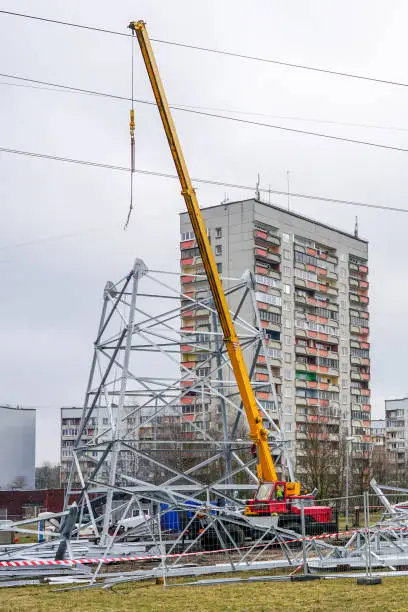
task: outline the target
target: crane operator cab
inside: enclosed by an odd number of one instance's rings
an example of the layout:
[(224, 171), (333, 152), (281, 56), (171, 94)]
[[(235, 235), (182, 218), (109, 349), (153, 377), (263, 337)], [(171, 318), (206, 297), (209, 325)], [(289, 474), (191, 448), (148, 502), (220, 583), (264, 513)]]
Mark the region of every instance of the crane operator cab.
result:
[(300, 495), (300, 484), (296, 483), (280, 481), (274, 482), (264, 482), (260, 484), (253, 499), (248, 501), (245, 511), (245, 515), (268, 515), (274, 513), (286, 513), (288, 504), (291, 497)]

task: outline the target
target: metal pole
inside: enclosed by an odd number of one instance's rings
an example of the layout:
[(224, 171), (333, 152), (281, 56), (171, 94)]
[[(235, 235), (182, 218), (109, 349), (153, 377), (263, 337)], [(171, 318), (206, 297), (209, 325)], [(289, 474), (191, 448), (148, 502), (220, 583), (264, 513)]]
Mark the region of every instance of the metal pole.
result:
[(303, 566), (303, 571), (304, 575), (307, 575), (308, 573), (307, 557), (306, 544), (305, 538), (306, 534), (305, 522), (304, 507), (304, 501), (302, 498), (301, 503), (301, 520), (302, 540), (302, 544)]
[(345, 520), (345, 529), (348, 530), (349, 526), (349, 472), (350, 468), (349, 463), (349, 444), (346, 444), (346, 499)]

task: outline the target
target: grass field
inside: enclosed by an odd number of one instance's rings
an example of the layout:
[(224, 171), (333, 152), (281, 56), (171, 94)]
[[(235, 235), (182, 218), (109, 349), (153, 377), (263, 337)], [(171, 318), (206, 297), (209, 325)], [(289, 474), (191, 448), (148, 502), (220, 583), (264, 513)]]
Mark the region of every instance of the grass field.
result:
[(309, 583), (272, 583), (238, 584), (203, 587), (171, 587), (166, 589), (153, 583), (120, 585), (109, 591), (99, 589), (59, 593), (53, 592), (54, 588), (47, 586), (0, 589), (0, 611), (5, 612), (41, 612), (45, 611), (66, 612), (81, 610), (85, 612), (120, 612), (160, 610), (173, 611), (193, 611), (202, 612), (218, 610), (237, 611), (256, 610), (260, 612), (272, 610), (315, 611), (338, 610), (383, 611), (404, 611), (408, 609), (408, 578), (387, 578), (382, 585), (370, 586), (358, 586), (355, 580), (336, 580), (316, 581)]

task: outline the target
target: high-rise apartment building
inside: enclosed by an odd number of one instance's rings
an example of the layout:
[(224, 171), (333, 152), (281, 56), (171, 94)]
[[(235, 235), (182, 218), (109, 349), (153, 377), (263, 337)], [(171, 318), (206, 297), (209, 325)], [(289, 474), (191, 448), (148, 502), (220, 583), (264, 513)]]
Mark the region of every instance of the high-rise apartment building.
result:
[[(319, 436), (337, 446), (341, 436), (353, 436), (353, 454), (355, 460), (369, 458), (371, 409), (370, 400), (370, 360), (368, 299), (368, 243), (361, 238), (300, 215), (254, 199), (249, 199), (205, 208), (202, 212), (220, 274), (226, 278), (239, 277), (248, 270), (253, 273), (258, 308), (267, 343), (267, 355), (259, 354), (256, 365), (255, 380), (261, 380), (266, 373), (266, 359), (272, 369), (279, 401), (283, 410), (284, 432), (300, 478), (302, 470), (302, 457), (306, 454), (305, 445), (313, 427), (319, 426)], [(182, 292), (190, 297), (201, 298), (209, 292), (206, 279), (192, 276), (205, 273), (187, 212), (180, 215), (181, 280)], [(211, 329), (209, 312), (182, 310), (182, 329), (199, 332)], [(274, 419), (277, 413), (271, 393), (256, 390), (257, 399)], [(181, 363), (187, 367), (199, 360), (199, 355), (182, 352)], [(224, 280), (224, 287), (232, 283)]]
[(0, 433), (0, 445), (2, 456), (2, 460), (0, 470), (0, 488), (5, 489), (13, 487), (31, 489), (35, 487), (35, 453), (36, 431), (36, 410), (2, 405), (0, 408), (0, 418), (1, 422)]
[(386, 444), (386, 423), (385, 419), (373, 419), (371, 422), (371, 439), (373, 447), (380, 447), (381, 449), (385, 449)]

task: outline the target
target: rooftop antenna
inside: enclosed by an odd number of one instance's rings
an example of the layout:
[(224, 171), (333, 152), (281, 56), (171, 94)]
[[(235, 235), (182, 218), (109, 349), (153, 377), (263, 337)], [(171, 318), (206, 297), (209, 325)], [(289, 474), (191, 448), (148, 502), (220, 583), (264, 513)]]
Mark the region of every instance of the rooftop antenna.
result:
[(260, 200), (260, 188), (259, 190), (260, 182), (260, 176), (259, 171), (257, 175), (257, 180), (255, 192), (255, 199)]
[(269, 183), (268, 193), (269, 191), (268, 199), (268, 203), (271, 204), (271, 186)]
[(287, 208), (289, 212), (290, 210), (290, 172), (291, 171), (287, 170)]
[(226, 192), (224, 194), (224, 198), (221, 203), (221, 204), (225, 204), (224, 205), (229, 202), (229, 199)]
[(355, 219), (355, 225), (354, 232), (354, 236), (357, 237), (359, 236), (358, 217), (358, 216), (356, 216)]

